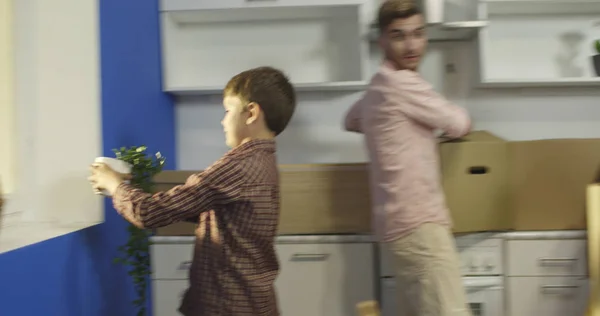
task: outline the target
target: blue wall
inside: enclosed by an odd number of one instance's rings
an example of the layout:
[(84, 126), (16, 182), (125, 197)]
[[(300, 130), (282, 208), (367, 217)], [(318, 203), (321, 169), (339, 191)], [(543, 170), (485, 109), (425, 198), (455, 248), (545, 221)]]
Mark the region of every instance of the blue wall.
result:
[[(106, 223), (94, 227), (0, 255), (0, 316), (134, 316), (135, 311), (130, 302), (135, 298), (132, 285), (124, 267), (112, 264), (112, 259), (117, 256), (116, 248), (127, 241), (126, 223), (113, 209), (110, 201), (106, 205)], [(161, 80), (158, 11), (158, 0), (101, 0), (100, 5), (102, 76), (102, 108), (104, 155), (112, 155), (111, 149), (123, 146), (147, 144), (150, 151), (161, 151), (167, 158), (167, 169), (175, 169), (175, 136), (173, 103), (170, 98), (161, 92)]]

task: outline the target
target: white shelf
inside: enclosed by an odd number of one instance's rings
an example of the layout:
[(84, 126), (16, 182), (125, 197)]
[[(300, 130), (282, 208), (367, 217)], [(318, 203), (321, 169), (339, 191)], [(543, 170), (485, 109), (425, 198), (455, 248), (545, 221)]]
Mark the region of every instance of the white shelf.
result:
[(600, 13), (600, 1), (596, 0), (482, 0), (487, 6), (487, 14), (492, 15), (550, 15), (554, 14), (559, 15), (582, 14), (595, 14), (599, 18), (597, 13)]
[[(295, 91), (348, 91), (350, 92), (363, 90), (368, 85), (368, 81), (349, 81), (347, 82), (334, 82), (312, 83), (304, 83), (294, 84)], [(173, 87), (163, 90), (166, 92), (178, 96), (201, 95), (215, 95), (222, 94), (224, 86), (199, 86), (197, 87)]]
[(484, 88), (503, 88), (548, 87), (579, 87), (600, 86), (600, 77), (592, 77), (590, 78), (573, 78), (551, 79), (524, 80), (520, 79), (489, 80), (481, 83), (477, 87)]
[[(461, 41), (468, 41), (475, 38), (480, 30), (488, 25), (488, 21), (475, 20), (471, 21), (467, 21), (451, 22), (439, 24), (427, 24), (427, 32), (428, 40), (432, 42)], [(379, 31), (376, 24), (372, 24), (368, 37), (370, 41), (376, 41), (379, 36)]]
[[(259, 6), (257, 1), (251, 6), (237, 0), (226, 0), (233, 4), (239, 2), (239, 8), (208, 9), (161, 12), (164, 90), (176, 94), (220, 94), (224, 86), (230, 78), (241, 71), (261, 66), (272, 66), (285, 72), (292, 82), (298, 82), (297, 91), (352, 90), (364, 85), (368, 69), (368, 44), (362, 38), (368, 27), (363, 23), (366, 0), (329, 0), (323, 1), (309, 0), (304, 7), (296, 0), (273, 1), (282, 5), (269, 4)], [(210, 5), (208, 0), (170, 1), (171, 5), (178, 4)]]

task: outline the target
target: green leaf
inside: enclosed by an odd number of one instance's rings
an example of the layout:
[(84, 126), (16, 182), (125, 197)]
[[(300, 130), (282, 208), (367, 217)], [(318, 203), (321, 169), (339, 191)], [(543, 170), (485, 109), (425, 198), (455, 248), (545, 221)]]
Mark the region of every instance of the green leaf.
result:
[(600, 40), (596, 40), (595, 43), (595, 47), (598, 54), (600, 54)]

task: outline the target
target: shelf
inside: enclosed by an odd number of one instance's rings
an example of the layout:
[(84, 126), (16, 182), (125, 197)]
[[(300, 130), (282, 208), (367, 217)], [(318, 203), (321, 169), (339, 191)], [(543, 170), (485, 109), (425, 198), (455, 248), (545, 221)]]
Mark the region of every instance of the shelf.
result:
[(489, 15), (570, 15), (574, 14), (589, 15), (598, 15), (600, 12), (600, 1), (596, 0), (482, 0), (487, 6), (487, 11)]
[(550, 79), (528, 80), (517, 79), (511, 80), (488, 80), (479, 84), (478, 88), (515, 88), (538, 87), (581, 87), (600, 86), (600, 77), (593, 77), (589, 78), (572, 78)]
[[(305, 83), (293, 84), (297, 92), (308, 91), (350, 91), (348, 92), (360, 91), (367, 87), (368, 83), (367, 81), (350, 81), (346, 82), (334, 82), (312, 83)], [(178, 96), (203, 95), (215, 95), (222, 94), (223, 90), (223, 87), (213, 86), (200, 86), (198, 87), (173, 87), (164, 89), (165, 92)]]
[[(480, 29), (486, 27), (489, 23), (486, 21), (479, 21), (475, 20), (473, 21), (467, 21), (451, 22), (439, 24), (428, 24), (427, 27), (428, 38), (430, 42), (461, 41), (466, 41), (474, 39), (477, 35)], [(379, 31), (376, 24), (372, 24), (367, 38), (371, 41), (376, 41), (379, 37)]]

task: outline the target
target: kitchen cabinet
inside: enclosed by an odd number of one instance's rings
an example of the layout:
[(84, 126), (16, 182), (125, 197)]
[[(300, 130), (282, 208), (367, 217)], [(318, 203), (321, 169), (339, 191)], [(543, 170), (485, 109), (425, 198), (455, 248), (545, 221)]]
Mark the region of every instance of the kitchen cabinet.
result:
[(281, 273), (277, 280), (276, 285), (278, 293), (281, 313), (286, 316), (346, 316), (355, 314), (356, 304), (362, 301), (376, 300), (375, 290), (376, 282), (374, 264), (374, 245), (370, 243), (338, 244), (289, 244), (277, 245), (277, 251), (281, 265)]
[(231, 77), (242, 71), (259, 66), (272, 66), (285, 72), (298, 90), (352, 90), (365, 86), (368, 75), (368, 43), (365, 38), (368, 28), (367, 12), (373, 12), (368, 7), (376, 4), (370, 0), (310, 0), (306, 1), (294, 0), (253, 1), (231, 0), (221, 1), (161, 0), (161, 28), (163, 75), (163, 90), (176, 94), (220, 94), (224, 86)]
[[(342, 242), (346, 236), (300, 236), (290, 243), (287, 235), (288, 241), (275, 244), (280, 263), (280, 273), (275, 283), (281, 314), (287, 316), (305, 315), (318, 316), (341, 316), (354, 315), (357, 302), (376, 299), (376, 288), (374, 243), (358, 241), (350, 236), (351, 242)], [(192, 259), (194, 236), (158, 236), (152, 238), (151, 255), (154, 316), (175, 316), (183, 295), (188, 286), (189, 265)]]
[(158, 280), (153, 282), (153, 302), (154, 308), (152, 314), (156, 316), (181, 316), (178, 310), (184, 295), (189, 285), (189, 280)]
[(585, 315), (585, 311), (587, 307), (588, 293), (588, 281), (583, 277), (514, 277), (507, 280), (507, 287), (509, 294), (509, 316), (529, 316), (533, 315), (556, 316), (578, 316)]
[(595, 55), (593, 41), (600, 38), (600, 2), (596, 0), (481, 0), (483, 6), (481, 10), (484, 14), (482, 18), (488, 21), (488, 26), (479, 30), (480, 84), (484, 87), (523, 87), (562, 86), (591, 86), (600, 85), (600, 79), (594, 73), (591, 55)]
[[(245, 0), (160, 0), (160, 15), (163, 77), (163, 90), (176, 95), (219, 95), (229, 78), (242, 71), (259, 66), (270, 66), (280, 69), (286, 73), (298, 91), (358, 91), (366, 87), (381, 58), (376, 41), (378, 32), (374, 24), (380, 1), (369, 0), (273, 0), (267, 1)], [(428, 0), (423, 3), (428, 19), (428, 35), (431, 41), (461, 41), (473, 39), (487, 22), (481, 20), (480, 3), (476, 0), (457, 1)]]
[(589, 296), (589, 283), (587, 279), (587, 270), (586, 241), (582, 239), (557, 239), (553, 240), (508, 240), (506, 245), (507, 265), (507, 278), (506, 282), (508, 315), (515, 316), (548, 315), (548, 316), (583, 315), (586, 309)]

